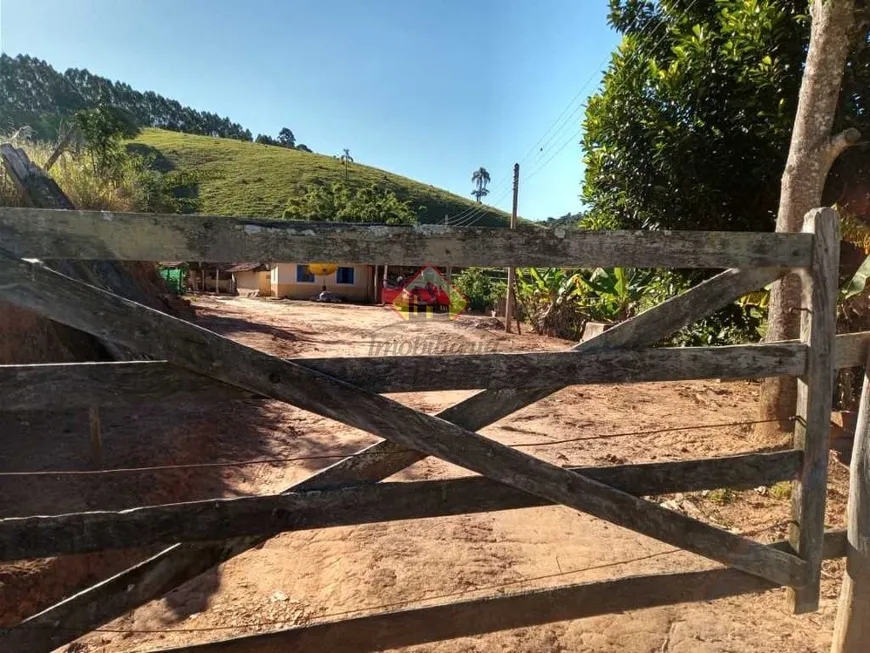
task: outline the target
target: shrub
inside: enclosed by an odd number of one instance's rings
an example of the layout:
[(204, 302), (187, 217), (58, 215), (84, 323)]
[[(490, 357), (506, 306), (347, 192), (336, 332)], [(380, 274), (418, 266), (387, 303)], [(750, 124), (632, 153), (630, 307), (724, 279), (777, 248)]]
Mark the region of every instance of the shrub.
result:
[(790, 499), (792, 492), (792, 481), (781, 481), (771, 486), (769, 492), (771, 497), (783, 501)]
[(469, 309), (474, 311), (483, 312), (493, 309), (498, 301), (506, 295), (506, 284), (492, 279), (483, 268), (471, 267), (466, 269), (454, 279), (454, 285), (466, 298), (469, 302)]
[[(758, 341), (763, 334), (766, 309), (753, 301), (737, 301), (682, 329), (660, 343), (666, 346), (711, 346), (735, 344)], [(670, 270), (658, 270), (650, 281), (650, 286), (642, 308), (648, 308), (682, 293), (703, 280), (702, 276), (697, 273), (688, 273)]]

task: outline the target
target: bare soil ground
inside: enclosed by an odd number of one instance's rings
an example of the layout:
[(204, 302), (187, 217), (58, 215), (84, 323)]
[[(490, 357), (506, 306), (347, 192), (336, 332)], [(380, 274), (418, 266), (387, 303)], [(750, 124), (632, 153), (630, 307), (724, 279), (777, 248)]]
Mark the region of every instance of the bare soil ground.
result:
[[(143, 651), (313, 622), (330, 616), (359, 614), (421, 604), (451, 594), (451, 600), (633, 574), (714, 567), (709, 561), (565, 508), (551, 507), (283, 534), (78, 641), (75, 651)], [(482, 431), (488, 436), (560, 465), (600, 465), (684, 459), (774, 448), (786, 442), (757, 442), (750, 425), (703, 428), (698, 426), (754, 420), (756, 385), (713, 381), (568, 388)], [(826, 563), (821, 612), (796, 618), (788, 612), (783, 591), (617, 614), (413, 647), (407, 651), (582, 651), (640, 653), (811, 652), (828, 650), (842, 567), (839, 561)], [(279, 403), (252, 399), (213, 406), (175, 404), (106, 412), (103, 418), (107, 468), (350, 453), (375, 440), (372, 436)], [(373, 342), (427, 342), (502, 351), (560, 350), (571, 343), (529, 335), (506, 335), (484, 318), (464, 318), (455, 323), (409, 324), (384, 308), (248, 299), (202, 298), (194, 303), (200, 323), (241, 342), (279, 356), (371, 355)], [(325, 459), (290, 463), (81, 477), (0, 478), (0, 515), (20, 515), (278, 492), (333, 462)], [(0, 565), (0, 625), (8, 625), (147, 554), (129, 551)], [(87, 415), (45, 413), (0, 417), (0, 471), (89, 468)], [(784, 538), (788, 516), (788, 494), (781, 488), (659, 497), (671, 506), (766, 542)], [(843, 527), (848, 469), (832, 454), (827, 526)], [(469, 397), (470, 391), (394, 395), (398, 400), (430, 413)], [(445, 478), (468, 472), (429, 458), (397, 475), (396, 480)], [(659, 430), (653, 433), (547, 445), (554, 440)]]

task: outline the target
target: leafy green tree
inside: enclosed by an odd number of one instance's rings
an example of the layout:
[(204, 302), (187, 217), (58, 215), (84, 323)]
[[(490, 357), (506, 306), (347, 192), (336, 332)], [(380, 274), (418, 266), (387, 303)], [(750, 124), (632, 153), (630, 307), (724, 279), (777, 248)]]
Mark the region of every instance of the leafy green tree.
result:
[(116, 107), (102, 106), (92, 109), (83, 109), (74, 114), (73, 123), (80, 133), (85, 143), (85, 147), (91, 158), (94, 171), (99, 175), (111, 176), (118, 173), (118, 169), (123, 161), (124, 152), (120, 141), (134, 137), (138, 132), (138, 128), (131, 116)]
[(483, 197), (489, 194), (489, 192), (486, 186), (491, 181), (490, 174), (482, 165), (480, 168), (474, 171), (471, 178), (476, 187), (471, 194), (476, 198), (478, 203), (480, 203)]
[(278, 138), (278, 143), (285, 148), (294, 149), (296, 144), (296, 139), (292, 131), (289, 128), (285, 127), (279, 131)]
[(312, 153), (312, 151), (307, 145), (303, 144), (297, 144), (295, 148), (296, 150), (308, 153)]
[[(870, 24), (870, 5), (865, 5), (864, 0), (812, 0), (809, 7), (812, 20), (810, 37), (786, 166), (782, 177), (776, 228), (780, 232), (801, 231), (806, 213), (822, 204), (829, 171), (841, 155), (861, 141), (862, 135), (855, 125), (836, 125), (835, 120), (844, 103), (842, 82), (851, 50), (857, 41), (860, 50), (867, 49)], [(768, 341), (798, 337), (800, 330), (801, 287), (798, 276), (791, 274), (772, 286), (768, 316)], [(793, 430), (798, 393), (797, 380), (791, 377), (764, 380), (760, 395), (760, 419), (779, 418), (778, 426), (784, 430)], [(858, 101), (866, 114), (866, 95)], [(848, 105), (853, 98), (847, 96), (844, 101)], [(866, 86), (860, 90), (866, 94)]]
[[(717, 0), (711, 3), (688, 0), (611, 0), (610, 22), (624, 37), (605, 75), (601, 91), (590, 99), (584, 122), (585, 181), (582, 195), (589, 209), (583, 221), (594, 224), (630, 228), (769, 230), (774, 226), (782, 174), (786, 161), (810, 30), (806, 0)], [(835, 129), (851, 126), (870, 133), (867, 90), (870, 86), (870, 56), (865, 29), (855, 42), (844, 84)], [(826, 187), (826, 201), (837, 201), (853, 181), (870, 178), (867, 148), (847, 152), (835, 165)]]

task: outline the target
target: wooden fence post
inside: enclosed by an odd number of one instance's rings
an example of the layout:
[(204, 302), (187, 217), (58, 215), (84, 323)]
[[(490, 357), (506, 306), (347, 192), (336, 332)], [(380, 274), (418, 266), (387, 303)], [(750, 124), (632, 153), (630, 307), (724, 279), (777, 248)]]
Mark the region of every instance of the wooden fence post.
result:
[[(511, 333), (511, 322), (513, 314), (515, 301), (515, 268), (511, 266), (507, 269), (508, 274), (505, 303), (505, 332)], [(513, 194), (512, 211), (510, 221), (510, 229), (516, 230), (518, 199), (519, 169), (519, 163), (515, 163), (513, 170)]]
[(850, 485), (847, 515), (847, 566), (843, 579), (833, 637), (832, 653), (861, 653), (870, 650), (870, 356), (865, 365), (864, 380), (850, 466)]
[(805, 586), (789, 590), (789, 600), (795, 614), (818, 611), (826, 498), (830, 419), (834, 379), (834, 344), (836, 329), (836, 306), (838, 287), (840, 232), (837, 212), (829, 207), (811, 210), (805, 218), (803, 231), (815, 234), (810, 270), (803, 270), (802, 281), (803, 292), (801, 338), (809, 348), (805, 374), (798, 379), (798, 395), (794, 447), (804, 451), (804, 462), (792, 494), (792, 520), (789, 539), (798, 556), (809, 564), (809, 581)]

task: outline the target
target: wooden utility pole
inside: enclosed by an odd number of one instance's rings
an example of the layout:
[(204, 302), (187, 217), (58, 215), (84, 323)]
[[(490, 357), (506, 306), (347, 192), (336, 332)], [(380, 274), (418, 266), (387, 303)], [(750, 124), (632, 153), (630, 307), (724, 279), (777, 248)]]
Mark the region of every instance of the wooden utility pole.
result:
[[(511, 333), (511, 323), (514, 310), (515, 292), (515, 268), (509, 266), (508, 271), (507, 287), (505, 307), (505, 331)], [(510, 223), (510, 230), (516, 230), (518, 195), (519, 171), (519, 163), (515, 163), (513, 171), (513, 194), (512, 211)]]
[[(447, 281), (452, 284), (452, 264), (448, 263), (445, 270)], [(449, 226), (449, 217), (445, 213), (444, 222), (444, 226)]]
[(861, 653), (870, 650), (870, 357), (865, 366), (865, 374), (850, 466), (850, 484), (847, 513), (847, 566), (843, 579), (833, 637), (832, 653)]

